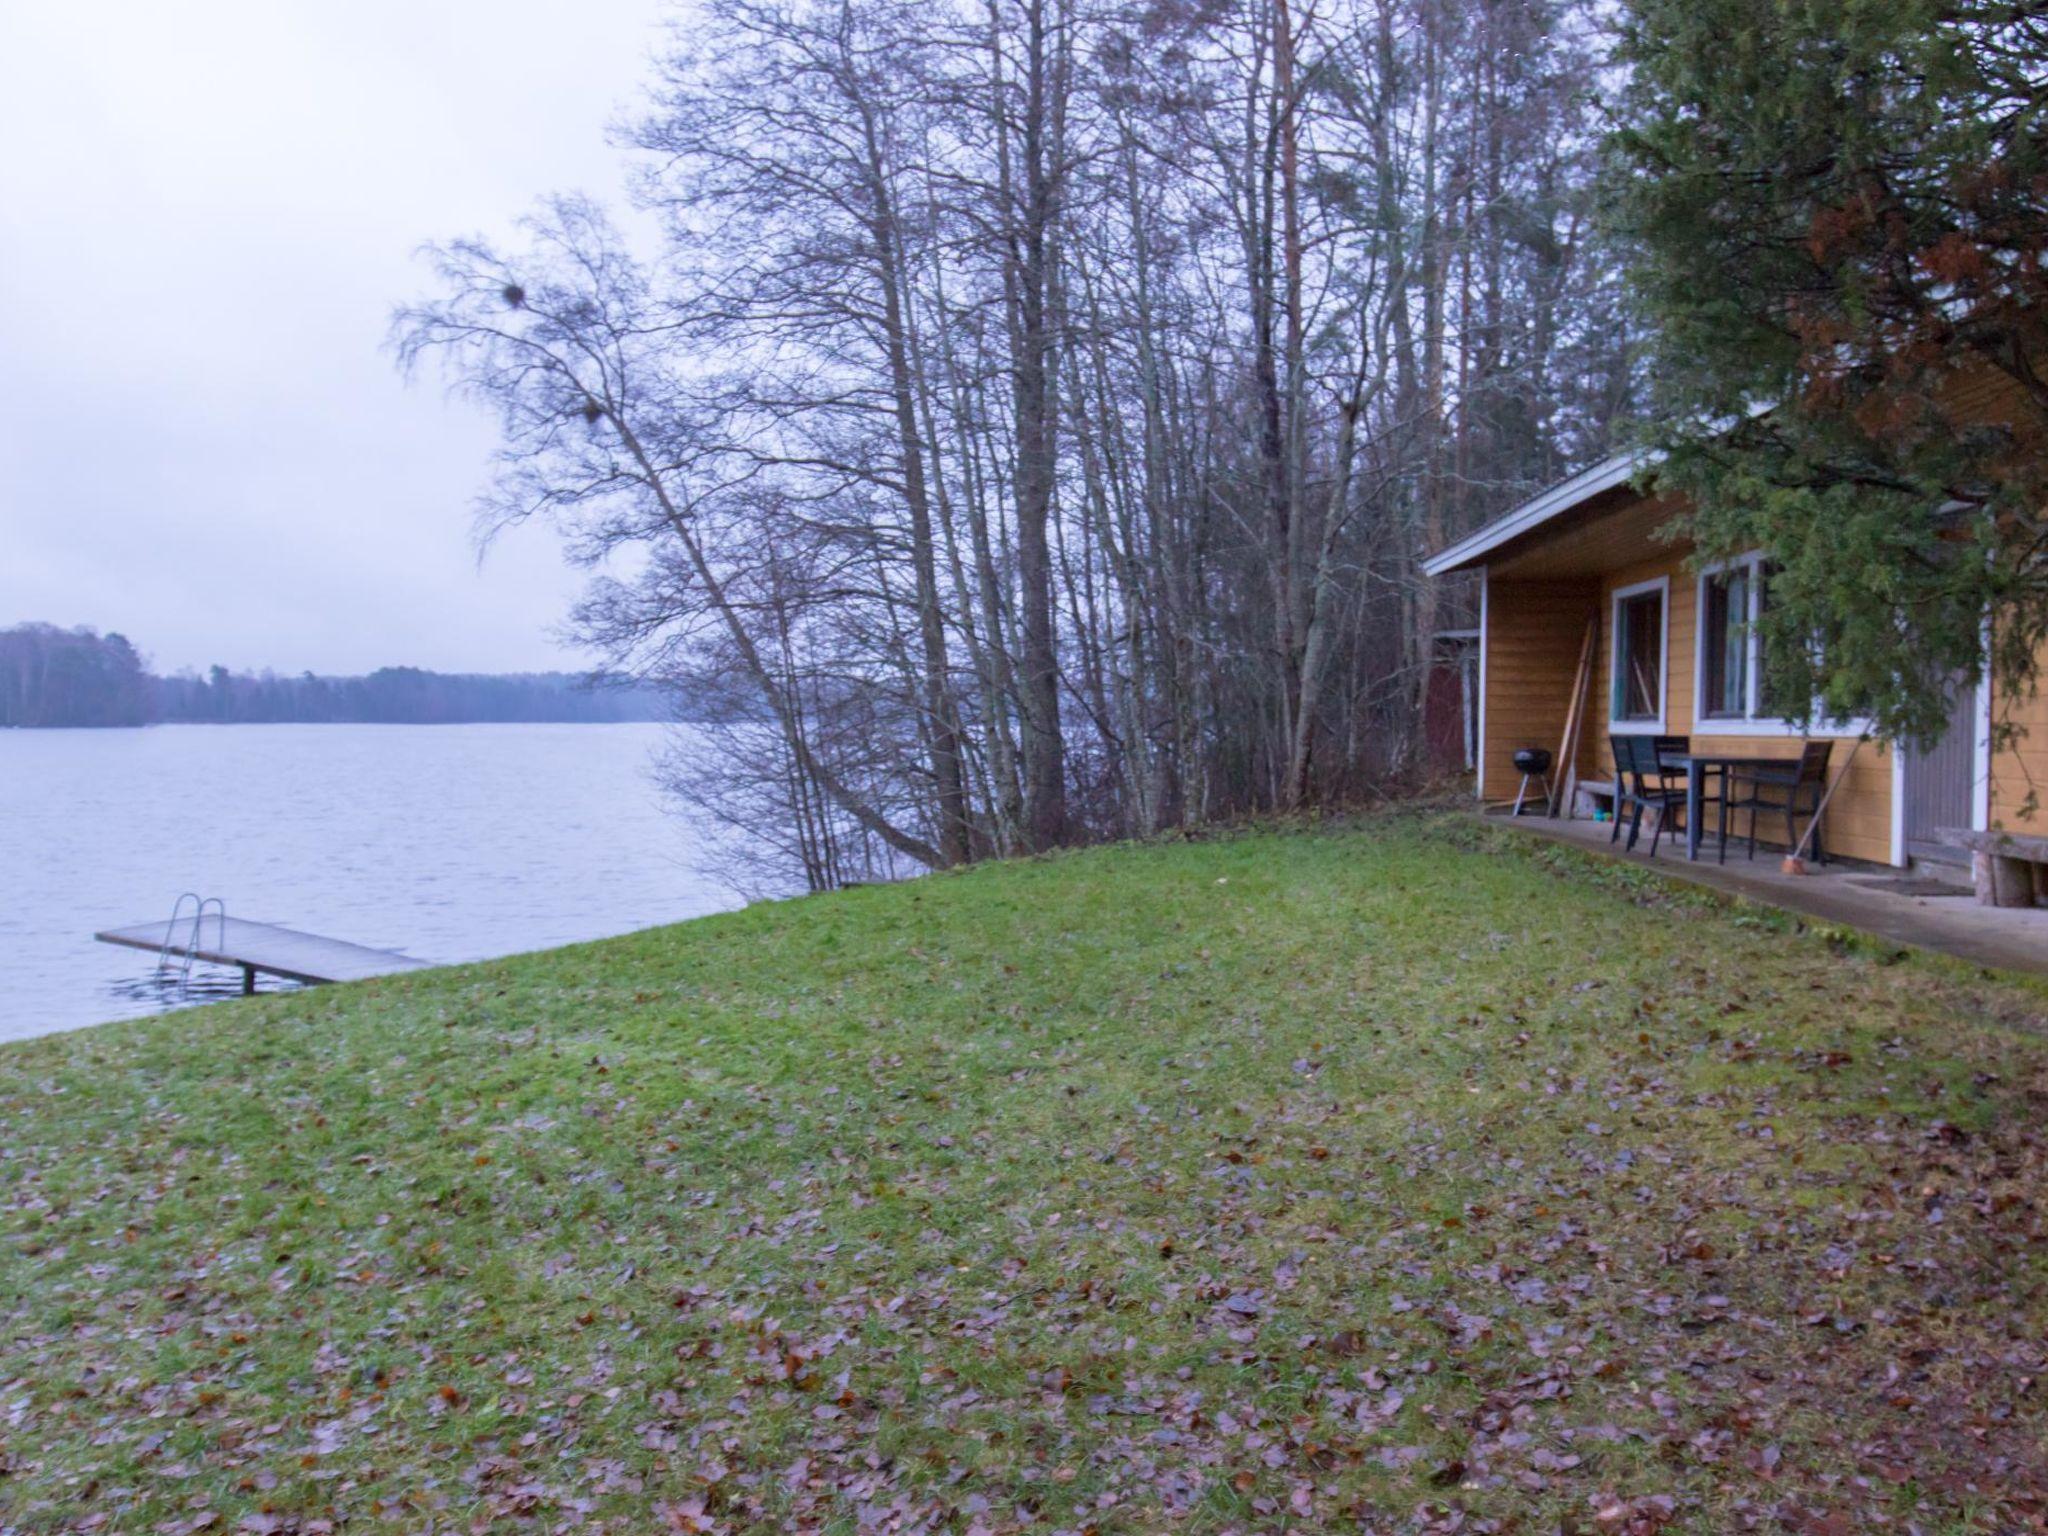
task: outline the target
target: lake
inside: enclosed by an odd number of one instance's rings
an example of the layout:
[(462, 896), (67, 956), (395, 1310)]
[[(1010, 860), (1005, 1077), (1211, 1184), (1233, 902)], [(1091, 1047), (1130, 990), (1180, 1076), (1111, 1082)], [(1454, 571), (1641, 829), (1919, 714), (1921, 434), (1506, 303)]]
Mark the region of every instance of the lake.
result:
[[(94, 942), (94, 930), (167, 918), (180, 891), (223, 897), (229, 913), (441, 962), (483, 958), (608, 936), (736, 906), (740, 899), (693, 864), (699, 841), (664, 802), (651, 777), (652, 757), (674, 727), (649, 724), (494, 724), (454, 726), (270, 725), (0, 731), (0, 1040), (181, 1006), (179, 988), (154, 982), (155, 957)], [(196, 967), (193, 992), (202, 997), (238, 993), (241, 972)]]

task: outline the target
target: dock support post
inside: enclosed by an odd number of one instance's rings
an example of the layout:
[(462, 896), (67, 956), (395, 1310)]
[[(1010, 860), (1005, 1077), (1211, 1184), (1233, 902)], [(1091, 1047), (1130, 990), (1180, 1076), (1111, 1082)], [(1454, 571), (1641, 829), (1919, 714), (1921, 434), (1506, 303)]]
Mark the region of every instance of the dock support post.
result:
[(256, 991), (256, 971), (253, 966), (245, 965), (241, 967), (243, 972), (242, 987), (242, 996), (253, 996)]

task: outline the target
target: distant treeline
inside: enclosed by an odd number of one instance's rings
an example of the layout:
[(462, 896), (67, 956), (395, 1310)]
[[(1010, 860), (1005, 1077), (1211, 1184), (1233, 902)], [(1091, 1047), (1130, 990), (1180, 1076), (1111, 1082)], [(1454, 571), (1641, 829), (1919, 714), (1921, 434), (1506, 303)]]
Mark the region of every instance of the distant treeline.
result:
[(361, 677), (235, 673), (216, 665), (206, 674), (153, 675), (132, 643), (122, 634), (26, 623), (0, 632), (0, 727), (131, 726), (152, 723), (352, 723), (441, 724), (485, 722), (611, 722), (673, 719), (672, 701), (661, 691), (634, 683), (562, 673), (442, 674), (411, 667), (386, 667)]

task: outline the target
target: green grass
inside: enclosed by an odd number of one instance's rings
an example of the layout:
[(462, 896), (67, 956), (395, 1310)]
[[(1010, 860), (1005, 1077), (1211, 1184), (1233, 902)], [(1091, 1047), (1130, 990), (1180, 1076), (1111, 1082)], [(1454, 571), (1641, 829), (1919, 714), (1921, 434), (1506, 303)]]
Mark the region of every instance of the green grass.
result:
[(84, 1031), (0, 1048), (0, 1530), (1132, 1531), (1487, 1530), (2009, 1529), (2042, 1517), (2048, 1315), (2043, 990), (1835, 939), (1459, 819), (1392, 817), (1340, 830), (1103, 850), (786, 903), (556, 952)]

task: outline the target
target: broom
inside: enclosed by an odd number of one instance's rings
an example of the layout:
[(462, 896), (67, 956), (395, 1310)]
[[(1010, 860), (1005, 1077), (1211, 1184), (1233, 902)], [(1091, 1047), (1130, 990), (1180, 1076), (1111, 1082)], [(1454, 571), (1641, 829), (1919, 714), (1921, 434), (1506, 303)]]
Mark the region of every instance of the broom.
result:
[(1802, 876), (1810, 873), (1803, 857), (1818, 827), (1820, 819), (1835, 791), (1847, 777), (1865, 739), (1861, 736), (1853, 743), (1851, 751), (1841, 770), (1824, 792), (1800, 841), (1782, 860), (1781, 872), (1789, 876)]

